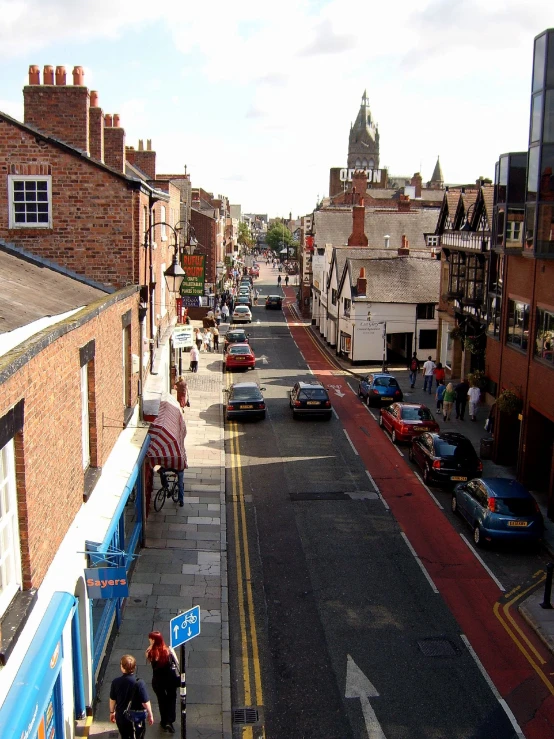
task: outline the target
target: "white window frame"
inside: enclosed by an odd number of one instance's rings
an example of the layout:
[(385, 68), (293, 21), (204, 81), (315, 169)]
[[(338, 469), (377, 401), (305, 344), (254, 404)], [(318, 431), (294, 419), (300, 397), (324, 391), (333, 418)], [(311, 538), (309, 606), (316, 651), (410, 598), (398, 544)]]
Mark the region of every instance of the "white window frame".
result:
[[(14, 442), (12, 438), (0, 451), (0, 566), (1, 582), (6, 584), (0, 592), (0, 615), (4, 614), (16, 593), (21, 589), (22, 581), (18, 513), (16, 487)], [(8, 546), (5, 550), (5, 542), (8, 542)]]
[(161, 226), (160, 235), (161, 241), (167, 241), (167, 235), (165, 221), (166, 223), (166, 210), (165, 206), (160, 206), (160, 216)]
[(166, 280), (165, 278), (166, 264), (162, 262), (161, 266), (160, 281), (160, 314), (162, 317), (166, 315), (167, 311), (166, 298)]
[(452, 346), (453, 342), (450, 335), (451, 327), (450, 323), (443, 321), (442, 324), (441, 347), (441, 361), (447, 369), (451, 369), (452, 363)]
[(90, 423), (88, 397), (88, 364), (84, 364), (80, 370), (81, 405), (82, 448), (82, 461), (83, 469), (86, 470), (90, 465)]
[[(52, 228), (52, 179), (50, 175), (8, 175), (9, 225), (9, 229), (21, 229), (23, 228), (44, 229)], [(14, 184), (16, 181), (47, 182), (48, 222), (24, 222), (26, 223), (16, 222), (15, 211)]]

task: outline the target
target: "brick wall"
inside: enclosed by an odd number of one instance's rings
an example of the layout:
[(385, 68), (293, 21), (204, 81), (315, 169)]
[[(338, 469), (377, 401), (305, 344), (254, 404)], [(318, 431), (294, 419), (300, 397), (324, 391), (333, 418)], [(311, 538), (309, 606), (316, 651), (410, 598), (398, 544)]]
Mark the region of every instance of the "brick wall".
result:
[[(23, 573), (25, 588), (39, 587), (62, 540), (83, 502), (84, 474), (82, 463), (80, 379), (80, 348), (95, 340), (94, 381), (88, 390), (95, 393), (91, 446), (96, 447), (90, 462), (103, 466), (121, 432), (123, 419), (122, 336), (122, 314), (131, 309), (131, 338), (132, 352), (137, 355), (139, 338), (138, 313), (138, 292), (129, 295), (128, 290), (99, 301), (88, 309), (89, 320), (53, 341), (0, 385), (0, 418), (16, 403), (25, 399), (25, 417), (23, 431), (15, 440)], [(0, 371), (4, 372), (20, 355), (27, 343), (0, 359)], [(132, 404), (137, 403), (138, 375), (132, 375)], [(64, 323), (68, 326), (74, 325), (77, 320), (75, 316)], [(105, 302), (112, 303), (104, 310), (96, 310)]]
[(31, 125), (46, 134), (59, 139), (87, 153), (89, 152), (89, 93), (87, 88), (83, 86), (70, 86), (65, 85), (28, 85), (23, 88), (24, 104), (24, 123)]
[(191, 223), (195, 230), (196, 236), (199, 243), (195, 249), (195, 253), (206, 255), (206, 274), (205, 281), (208, 283), (215, 283), (216, 275), (216, 261), (215, 257), (216, 245), (216, 222), (211, 218), (202, 214), (201, 212), (194, 210), (191, 213)]
[(38, 168), (52, 175), (52, 229), (18, 228), (9, 230), (8, 207), (0, 208), (0, 238), (106, 285), (117, 287), (138, 282), (136, 249), (139, 231), (136, 210), (137, 193), (131, 185), (86, 160), (36, 140), (34, 136), (0, 118), (0, 202), (8, 203), (8, 175), (26, 172), (26, 167)]

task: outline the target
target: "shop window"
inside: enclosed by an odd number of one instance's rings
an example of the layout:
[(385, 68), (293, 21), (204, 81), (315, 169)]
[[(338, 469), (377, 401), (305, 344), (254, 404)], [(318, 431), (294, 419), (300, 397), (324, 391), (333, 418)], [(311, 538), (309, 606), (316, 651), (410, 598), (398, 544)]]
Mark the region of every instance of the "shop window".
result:
[(22, 578), (20, 554), (19, 526), (16, 487), (14, 441), (12, 437), (0, 450), (0, 616), (4, 613), (15, 595), (22, 586)]
[(349, 355), (351, 350), (351, 336), (341, 332), (340, 343), (340, 351), (345, 354)]
[(437, 330), (421, 330), (419, 334), (419, 349), (436, 349), (437, 345)]
[(418, 320), (433, 320), (435, 317), (435, 304), (432, 303), (428, 304), (417, 304), (417, 310), (416, 315)]
[(529, 321), (529, 305), (520, 301), (508, 300), (507, 328), (506, 339), (506, 343), (525, 351), (527, 350), (528, 343)]
[(537, 321), (534, 356), (554, 365), (554, 313), (540, 308), (537, 311)]

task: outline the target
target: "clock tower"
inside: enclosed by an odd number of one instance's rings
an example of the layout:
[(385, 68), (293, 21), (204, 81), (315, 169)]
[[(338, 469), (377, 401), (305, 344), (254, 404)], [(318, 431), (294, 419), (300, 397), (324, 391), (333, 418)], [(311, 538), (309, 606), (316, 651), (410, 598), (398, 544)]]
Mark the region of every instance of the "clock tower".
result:
[(378, 129), (372, 118), (366, 91), (364, 91), (359, 112), (355, 122), (351, 128), (349, 137), (348, 160), (348, 169), (379, 169), (379, 134)]

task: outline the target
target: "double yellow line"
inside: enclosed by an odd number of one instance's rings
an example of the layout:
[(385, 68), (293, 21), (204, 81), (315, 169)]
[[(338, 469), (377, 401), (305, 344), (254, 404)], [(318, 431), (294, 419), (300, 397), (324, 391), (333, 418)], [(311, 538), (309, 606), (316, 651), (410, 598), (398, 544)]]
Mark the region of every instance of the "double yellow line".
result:
[[(252, 583), (247, 531), (247, 524), (238, 428), (236, 423), (230, 421), (229, 428), (233, 515), (237, 585), (237, 594), (241, 640), (241, 653), (244, 688), (244, 703), (245, 707), (254, 706), (260, 709), (263, 705), (263, 696)], [(243, 733), (244, 739), (253, 739), (253, 726), (245, 726)], [(265, 737), (265, 730), (257, 728), (257, 736)]]

